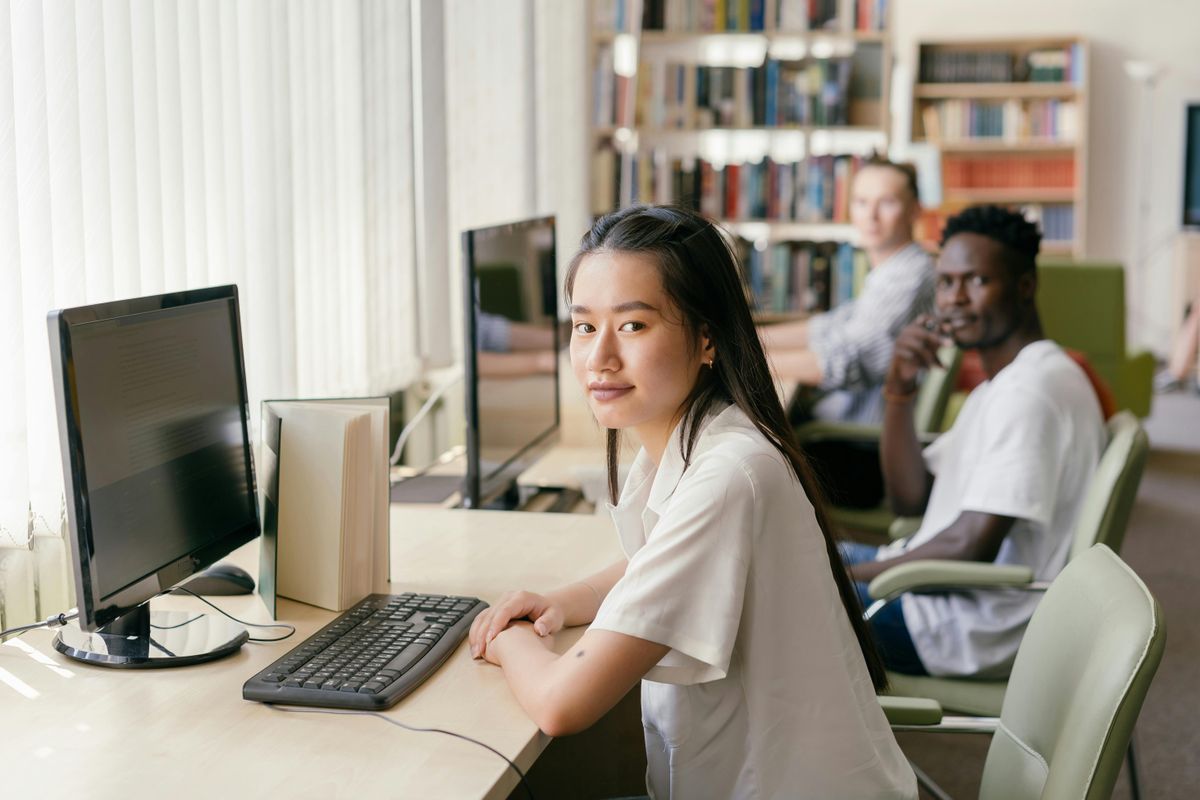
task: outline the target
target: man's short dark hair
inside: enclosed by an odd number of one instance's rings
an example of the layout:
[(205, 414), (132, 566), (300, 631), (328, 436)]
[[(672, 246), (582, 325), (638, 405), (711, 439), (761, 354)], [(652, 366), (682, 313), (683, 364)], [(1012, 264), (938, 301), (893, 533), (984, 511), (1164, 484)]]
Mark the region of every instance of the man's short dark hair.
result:
[(919, 202), (919, 194), (917, 182), (917, 173), (914, 165), (907, 162), (896, 162), (879, 153), (875, 152), (868, 156), (863, 163), (863, 167), (878, 167), (891, 169), (899, 173), (904, 177), (907, 188), (911, 194), (914, 201)]
[(1036, 269), (1036, 261), (1042, 236), (1036, 225), (1026, 220), (1022, 214), (1009, 209), (993, 205), (983, 205), (968, 208), (948, 219), (942, 234), (940, 245), (944, 248), (948, 240), (959, 233), (975, 233), (991, 239), (1003, 245), (1007, 257), (1004, 261), (1015, 277)]

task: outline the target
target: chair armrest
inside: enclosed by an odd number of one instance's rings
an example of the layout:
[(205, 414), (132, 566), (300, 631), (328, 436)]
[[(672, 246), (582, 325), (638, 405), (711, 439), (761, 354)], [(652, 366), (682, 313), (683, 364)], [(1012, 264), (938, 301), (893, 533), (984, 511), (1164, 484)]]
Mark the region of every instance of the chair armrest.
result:
[(919, 529), (923, 519), (922, 517), (914, 516), (909, 517), (904, 516), (895, 518), (888, 529), (887, 534), (892, 541), (905, 539), (913, 535)]
[(882, 432), (882, 426), (875, 424), (854, 423), (816, 420), (801, 425), (795, 429), (796, 438), (801, 444), (810, 442), (829, 441), (868, 442), (878, 442)]
[(943, 710), (939, 702), (930, 698), (924, 698), (882, 695), (878, 699), (888, 721), (890, 725), (935, 725), (941, 722), (943, 715)]
[(869, 583), (869, 592), (871, 597), (878, 600), (892, 598), (904, 592), (998, 587), (1025, 588), (1033, 581), (1032, 568), (1022, 565), (998, 565), (990, 563), (931, 559), (904, 563), (887, 569)]
[[(799, 426), (795, 429), (795, 436), (799, 443), (831, 441), (878, 443), (882, 434), (882, 425), (814, 420)], [(937, 438), (938, 432), (918, 432), (918, 440), (923, 445), (928, 445)]]

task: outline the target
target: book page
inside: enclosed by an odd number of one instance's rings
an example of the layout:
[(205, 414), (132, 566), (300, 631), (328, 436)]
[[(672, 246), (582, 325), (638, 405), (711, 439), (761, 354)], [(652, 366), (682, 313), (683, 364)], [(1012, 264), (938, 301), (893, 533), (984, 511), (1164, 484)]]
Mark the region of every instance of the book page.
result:
[(314, 407), (304, 403), (275, 403), (281, 422), (281, 438), (279, 459), (279, 501), (277, 594), (332, 610), (340, 610), (340, 588), (346, 437), (347, 424), (357, 416), (356, 411), (325, 407)]

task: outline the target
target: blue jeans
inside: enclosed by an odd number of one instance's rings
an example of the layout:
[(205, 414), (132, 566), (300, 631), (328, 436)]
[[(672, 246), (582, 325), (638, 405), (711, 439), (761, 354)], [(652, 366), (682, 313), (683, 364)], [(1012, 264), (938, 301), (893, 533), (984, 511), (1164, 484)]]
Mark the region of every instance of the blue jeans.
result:
[[(897, 600), (884, 607), (869, 621), (886, 668), (895, 672), (913, 675), (929, 675), (921, 662), (905, 622), (901, 603)], [(846, 566), (875, 560), (879, 547), (855, 542), (839, 541), (838, 549)], [(855, 587), (865, 610), (873, 601), (868, 592), (867, 582), (855, 581)]]

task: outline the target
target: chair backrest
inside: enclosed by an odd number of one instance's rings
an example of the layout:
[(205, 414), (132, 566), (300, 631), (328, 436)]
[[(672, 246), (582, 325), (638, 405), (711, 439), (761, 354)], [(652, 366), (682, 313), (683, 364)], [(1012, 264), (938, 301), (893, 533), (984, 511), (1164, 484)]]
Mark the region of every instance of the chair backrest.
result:
[(1165, 646), (1165, 633), (1161, 608), (1139, 578), (1107, 546), (1097, 545), (1070, 562), (1054, 582), (1032, 617), (1017, 655), (1002, 708), (999, 725), (988, 751), (979, 796), (982, 800), (1015, 800), (1019, 798), (1109, 798), (1118, 774), (1131, 732)]
[(1107, 423), (1108, 443), (1088, 487), (1076, 521), (1069, 557), (1070, 560), (1088, 549), (1093, 545), (1100, 542), (1119, 554), (1145, 465), (1149, 448), (1148, 437), (1135, 416), (1127, 410), (1115, 414)]
[(953, 392), (962, 358), (962, 351), (955, 347), (943, 347), (938, 350), (939, 359), (945, 367), (931, 369), (927, 371), (919, 388), (914, 408), (914, 417), (915, 427), (918, 433), (936, 433), (942, 431), (942, 423), (950, 396)]

